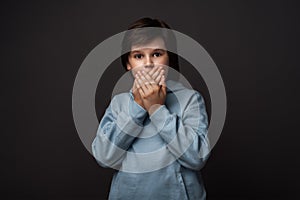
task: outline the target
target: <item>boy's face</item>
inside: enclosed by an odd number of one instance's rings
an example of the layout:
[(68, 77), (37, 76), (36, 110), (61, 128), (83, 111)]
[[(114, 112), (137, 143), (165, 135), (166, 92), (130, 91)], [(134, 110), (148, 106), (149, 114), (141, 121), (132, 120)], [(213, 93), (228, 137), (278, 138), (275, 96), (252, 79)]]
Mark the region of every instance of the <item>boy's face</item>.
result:
[(128, 57), (127, 70), (132, 70), (134, 76), (137, 71), (145, 70), (143, 71), (148, 72), (155, 66), (162, 66), (165, 71), (165, 76), (167, 76), (169, 62), (169, 58), (163, 39), (158, 37), (149, 42), (149, 43), (141, 45), (133, 45), (131, 49), (131, 51)]

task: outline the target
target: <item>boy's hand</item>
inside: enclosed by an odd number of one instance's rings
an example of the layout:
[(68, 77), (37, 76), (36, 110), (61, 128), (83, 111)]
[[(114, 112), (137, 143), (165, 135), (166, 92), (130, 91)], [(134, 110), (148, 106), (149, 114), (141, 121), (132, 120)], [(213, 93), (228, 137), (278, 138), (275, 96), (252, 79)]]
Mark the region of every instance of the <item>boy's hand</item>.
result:
[(139, 105), (145, 109), (142, 99), (139, 92), (138, 91), (136, 84), (137, 80), (135, 78), (132, 90), (135, 102), (139, 104)]
[[(143, 71), (141, 72), (139, 71), (136, 75), (136, 86), (142, 100), (145, 109), (148, 111), (149, 115), (150, 115), (157, 109), (162, 105), (165, 103), (166, 95), (166, 91), (165, 76), (161, 73), (155, 78), (157, 79), (154, 80), (149, 74)], [(157, 84), (156, 80), (161, 80)]]
[[(151, 76), (152, 81), (156, 82), (158, 85), (161, 81), (161, 78), (164, 73), (164, 71), (162, 67), (160, 67), (156, 66), (151, 69), (148, 74)], [(141, 96), (138, 90), (137, 85), (137, 79), (135, 79), (134, 82), (132, 89), (133, 95), (134, 95), (134, 99), (139, 105), (145, 109), (147, 108), (145, 107)]]

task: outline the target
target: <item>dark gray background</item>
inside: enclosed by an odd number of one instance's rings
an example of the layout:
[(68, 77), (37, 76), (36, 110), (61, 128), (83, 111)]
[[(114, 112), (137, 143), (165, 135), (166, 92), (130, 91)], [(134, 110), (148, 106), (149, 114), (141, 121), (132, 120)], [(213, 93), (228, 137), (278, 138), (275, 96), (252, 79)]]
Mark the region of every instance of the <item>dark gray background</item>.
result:
[[(299, 133), (298, 129), (299, 93), (297, 81), (299, 77), (298, 53), (299, 35), (299, 6), (297, 1), (216, 1), (212, 0), (174, 1), (54, 1), (43, 2), (37, 1), (1, 2), (1, 79), (2, 83), (1, 114), (1, 195), (8, 199), (106, 199), (108, 193), (113, 170), (100, 168), (81, 143), (73, 122), (72, 113), (72, 89), (76, 74), (83, 60), (92, 49), (101, 42), (112, 35), (125, 30), (129, 23), (141, 17), (146, 16), (163, 19), (175, 29), (190, 36), (199, 42), (208, 52), (217, 64), (224, 81), (228, 97), (228, 109), (227, 118), (223, 132), (206, 166), (202, 171), (209, 199), (294, 199), (299, 198)], [(96, 103), (100, 118), (104, 105), (110, 100), (101, 96), (101, 86), (97, 93)], [(117, 76), (107, 72), (108, 79), (104, 82)], [(189, 77), (196, 85), (198, 79)]]

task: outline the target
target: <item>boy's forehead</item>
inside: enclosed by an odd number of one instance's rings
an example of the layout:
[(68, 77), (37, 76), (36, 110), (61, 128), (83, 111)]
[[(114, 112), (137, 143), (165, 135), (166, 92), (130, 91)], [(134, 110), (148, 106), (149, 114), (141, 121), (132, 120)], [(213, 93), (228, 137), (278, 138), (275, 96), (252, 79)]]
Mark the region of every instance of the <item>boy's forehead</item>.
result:
[(136, 44), (131, 47), (131, 51), (137, 51), (143, 49), (162, 49), (167, 50), (165, 44), (164, 40), (161, 38), (156, 38), (146, 43), (140, 44)]

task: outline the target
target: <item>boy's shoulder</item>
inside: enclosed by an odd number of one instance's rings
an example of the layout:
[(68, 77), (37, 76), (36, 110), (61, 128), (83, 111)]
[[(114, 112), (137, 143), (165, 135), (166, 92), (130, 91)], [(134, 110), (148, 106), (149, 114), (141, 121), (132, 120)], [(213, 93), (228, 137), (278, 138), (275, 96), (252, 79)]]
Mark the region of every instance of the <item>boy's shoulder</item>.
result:
[(112, 108), (117, 109), (121, 109), (119, 108), (129, 105), (125, 103), (128, 102), (129, 102), (130, 96), (130, 92), (125, 92), (117, 94), (112, 98), (111, 103)]
[(180, 82), (172, 80), (168, 80), (170, 81), (167, 81), (167, 87), (168, 87), (167, 91), (173, 93), (177, 96), (183, 98), (187, 98), (187, 99), (193, 96), (198, 95), (202, 96), (200, 92), (196, 90), (195, 90), (191, 87), (189, 88), (185, 86), (185, 85)]

